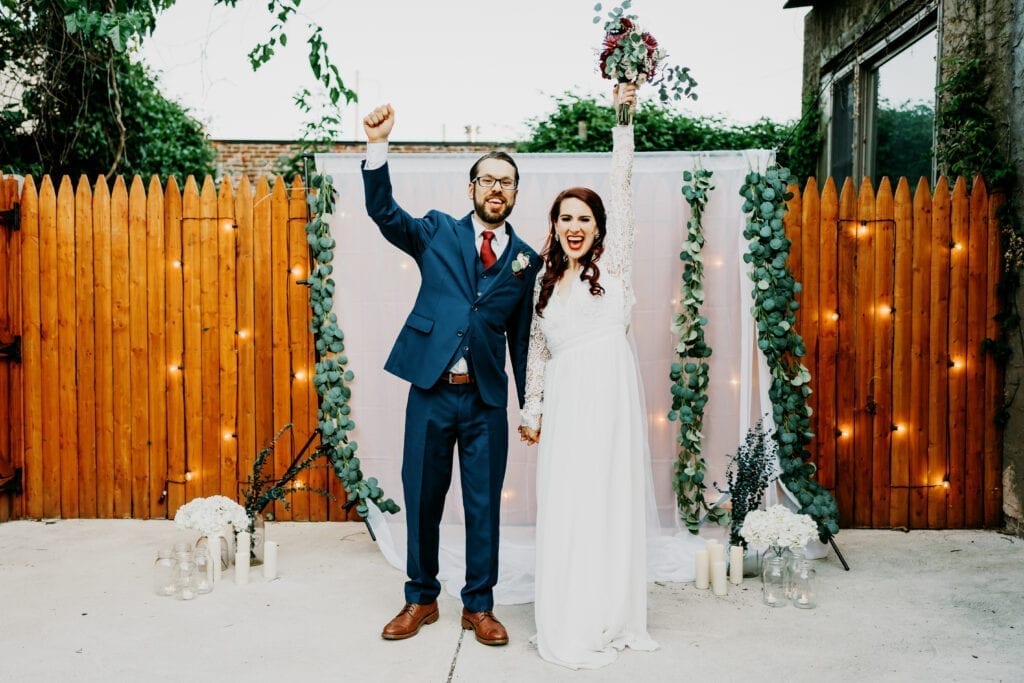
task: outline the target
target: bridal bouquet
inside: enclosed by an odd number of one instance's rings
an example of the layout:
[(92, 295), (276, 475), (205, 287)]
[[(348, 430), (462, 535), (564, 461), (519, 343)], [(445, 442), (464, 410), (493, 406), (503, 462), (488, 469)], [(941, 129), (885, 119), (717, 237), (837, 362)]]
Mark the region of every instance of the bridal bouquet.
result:
[(223, 534), (229, 524), (237, 531), (249, 529), (250, 520), (244, 508), (236, 502), (222, 495), (216, 495), (206, 498), (195, 498), (179, 508), (175, 516), (175, 523), (181, 529), (192, 529), (200, 531), (204, 535)]
[[(685, 96), (697, 100), (697, 95), (692, 91), (697, 84), (689, 74), (689, 69), (676, 66), (661, 66), (667, 54), (652, 35), (639, 27), (636, 16), (623, 13), (631, 6), (631, 0), (623, 0), (619, 6), (610, 11), (604, 27), (605, 35), (599, 55), (599, 67), (602, 77), (622, 83), (629, 82), (640, 85), (646, 82), (659, 86), (660, 101), (667, 101), (670, 96), (677, 100)], [(617, 109), (619, 125), (628, 125), (631, 121), (630, 105), (618, 104)], [(599, 2), (594, 8), (599, 13), (603, 7)], [(594, 16), (594, 23), (600, 22), (601, 16)]]
[(783, 505), (774, 505), (763, 511), (755, 510), (747, 513), (740, 533), (749, 546), (756, 548), (772, 547), (777, 556), (781, 556), (784, 549), (802, 547), (817, 535), (817, 525), (809, 515), (794, 513)]

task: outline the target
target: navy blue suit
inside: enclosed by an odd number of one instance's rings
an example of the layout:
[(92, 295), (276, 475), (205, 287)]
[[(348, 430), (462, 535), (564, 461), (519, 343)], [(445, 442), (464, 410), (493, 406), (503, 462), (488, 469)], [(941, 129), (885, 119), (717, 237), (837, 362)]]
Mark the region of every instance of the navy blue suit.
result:
[[(509, 349), (520, 407), (523, 401), (534, 281), (541, 259), (506, 223), (509, 240), (496, 264), (483, 272), (470, 213), (461, 220), (435, 210), (415, 219), (394, 201), (387, 163), (381, 168), (363, 172), (366, 210), (387, 240), (414, 258), (421, 272), (420, 292), (384, 366), (386, 370), (412, 383), (406, 409), (402, 474), (408, 530), (406, 601), (423, 605), (435, 600), (440, 590), (438, 579), (438, 536), (445, 495), (450, 485), (454, 446), (458, 444), (466, 528), (466, 584), (462, 592), (463, 603), (472, 613), (493, 609), (492, 590), (497, 581), (500, 498), (508, 450), (506, 344)], [(473, 384), (449, 385), (440, 378), (460, 358), (467, 358)], [(514, 273), (511, 264), (522, 253), (530, 258), (527, 268)]]

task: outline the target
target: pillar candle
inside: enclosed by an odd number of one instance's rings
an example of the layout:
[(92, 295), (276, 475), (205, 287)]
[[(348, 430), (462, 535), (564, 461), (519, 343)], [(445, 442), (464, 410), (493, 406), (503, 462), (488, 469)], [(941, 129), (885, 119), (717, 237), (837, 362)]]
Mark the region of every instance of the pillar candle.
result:
[(729, 579), (733, 584), (738, 585), (742, 584), (743, 572), (743, 547), (741, 546), (730, 546), (729, 575)]
[(264, 545), (264, 552), (263, 575), (265, 579), (271, 580), (277, 578), (278, 543), (267, 540)]
[(727, 594), (726, 579), (726, 563), (723, 561), (715, 561), (711, 563), (711, 580), (713, 593), (718, 596), (723, 596)]
[(214, 582), (216, 583), (220, 581), (222, 577), (222, 573), (223, 569), (222, 562), (224, 562), (222, 552), (222, 537), (218, 534), (215, 533), (207, 535), (207, 547), (211, 562), (213, 563), (214, 575)]
[(723, 545), (717, 541), (712, 541), (708, 540), (707, 546), (709, 555), (709, 560), (712, 564), (717, 561), (725, 562), (725, 550)]
[(244, 549), (247, 553), (251, 553), (251, 535), (248, 531), (243, 531), (236, 534), (236, 547), (235, 551), (236, 555)]
[(249, 580), (250, 560), (249, 555), (250, 553), (248, 547), (240, 547), (235, 556), (235, 580), (237, 585), (246, 585)]
[(709, 555), (707, 550), (697, 550), (694, 557), (695, 565), (695, 587), (699, 589), (707, 589), (709, 586)]

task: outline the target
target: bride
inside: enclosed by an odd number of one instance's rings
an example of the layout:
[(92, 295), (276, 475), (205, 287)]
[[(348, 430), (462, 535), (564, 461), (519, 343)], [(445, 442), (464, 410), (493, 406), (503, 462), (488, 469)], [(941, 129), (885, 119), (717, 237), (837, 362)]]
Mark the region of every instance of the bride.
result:
[[(633, 126), (614, 127), (610, 207), (607, 216), (601, 198), (589, 188), (569, 188), (557, 196), (550, 211), (550, 231), (542, 270), (537, 279), (521, 439), (531, 444), (538, 442), (535, 615), (537, 648), (544, 659), (571, 668), (595, 668), (611, 663), (623, 647), (654, 651), (658, 646), (647, 633), (647, 589), (644, 461), (646, 424), (633, 352), (626, 335), (634, 302), (631, 278), (635, 224), (631, 200)], [(636, 105), (636, 85), (623, 83), (614, 89), (615, 101)]]

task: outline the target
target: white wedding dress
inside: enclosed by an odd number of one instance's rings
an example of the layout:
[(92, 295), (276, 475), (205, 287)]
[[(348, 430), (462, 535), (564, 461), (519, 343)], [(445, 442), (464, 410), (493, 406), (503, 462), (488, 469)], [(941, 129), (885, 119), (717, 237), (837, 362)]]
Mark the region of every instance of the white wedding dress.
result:
[(541, 317), (534, 315), (527, 373), (527, 394), (523, 412), (524, 423), (542, 427), (537, 458), (537, 496), (535, 602), (536, 644), (543, 659), (571, 668), (595, 668), (611, 663), (623, 647), (647, 651), (659, 647), (647, 633), (646, 423), (634, 353), (627, 336), (634, 299), (631, 283), (631, 265), (635, 226), (631, 201), (633, 126), (615, 126), (605, 251), (598, 262), (604, 295), (592, 296), (587, 283), (575, 278), (558, 286), (571, 286), (565, 297), (554, 291)]

